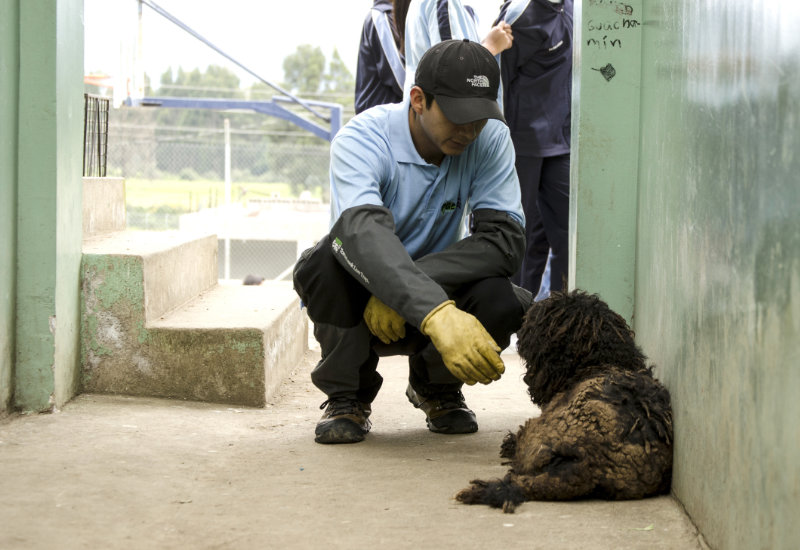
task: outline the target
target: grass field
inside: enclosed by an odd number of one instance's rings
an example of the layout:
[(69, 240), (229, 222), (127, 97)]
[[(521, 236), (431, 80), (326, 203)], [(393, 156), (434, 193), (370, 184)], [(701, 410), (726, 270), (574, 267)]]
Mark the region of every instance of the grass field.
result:
[[(134, 208), (153, 209), (164, 207), (181, 211), (191, 211), (222, 204), (225, 198), (224, 182), (208, 180), (187, 181), (181, 180), (156, 180), (126, 179), (125, 184), (127, 205)], [(231, 185), (231, 201), (237, 202), (253, 198), (275, 197), (288, 198), (292, 197), (291, 188), (288, 183), (237, 183)]]

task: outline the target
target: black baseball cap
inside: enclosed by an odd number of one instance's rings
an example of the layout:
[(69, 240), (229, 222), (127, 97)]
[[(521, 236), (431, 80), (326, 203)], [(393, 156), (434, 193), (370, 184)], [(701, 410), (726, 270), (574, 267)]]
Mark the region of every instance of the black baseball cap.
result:
[(465, 124), (490, 118), (506, 122), (497, 100), (500, 77), (499, 65), (488, 49), (475, 41), (454, 39), (441, 42), (433, 46), (422, 56), (415, 74), (415, 85), (420, 87), (423, 91), (433, 95), (446, 118), (456, 124)]

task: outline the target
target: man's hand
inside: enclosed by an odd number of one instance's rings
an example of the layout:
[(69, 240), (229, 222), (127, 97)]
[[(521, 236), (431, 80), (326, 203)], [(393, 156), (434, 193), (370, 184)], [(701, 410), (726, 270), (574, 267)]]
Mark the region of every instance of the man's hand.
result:
[(511, 25), (503, 21), (491, 28), (489, 32), (482, 41), (482, 45), (488, 49), (494, 56), (511, 47), (513, 43), (513, 35)]
[(421, 326), (422, 333), (429, 337), (443, 359), (446, 366), (452, 374), (467, 384), (472, 385), (478, 382), (486, 384), (499, 379), (505, 368), (499, 354), (501, 350), (477, 318), (470, 314), (458, 309), (453, 301), (449, 300), (441, 304), (425, 317)]
[(370, 332), (381, 340), (384, 344), (389, 344), (405, 337), (405, 320), (395, 311), (373, 295), (370, 298), (365, 308), (363, 316), (365, 322)]

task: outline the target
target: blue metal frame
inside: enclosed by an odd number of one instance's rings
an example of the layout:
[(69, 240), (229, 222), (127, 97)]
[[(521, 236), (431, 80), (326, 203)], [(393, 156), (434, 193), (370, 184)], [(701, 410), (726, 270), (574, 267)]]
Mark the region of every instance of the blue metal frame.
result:
[(281, 106), (278, 102), (289, 103), (297, 103), (290, 98), (282, 96), (274, 96), (271, 101), (254, 101), (230, 99), (196, 98), (161, 97), (146, 97), (136, 100), (129, 98), (125, 102), (127, 106), (144, 107), (158, 107), (196, 109), (207, 109), (233, 111), (251, 111), (276, 117), (286, 120), (307, 131), (330, 142), (342, 126), (342, 104), (303, 100), (308, 105), (329, 109), (329, 118), (312, 111), (312, 112), (330, 124), (329, 129), (308, 120)]

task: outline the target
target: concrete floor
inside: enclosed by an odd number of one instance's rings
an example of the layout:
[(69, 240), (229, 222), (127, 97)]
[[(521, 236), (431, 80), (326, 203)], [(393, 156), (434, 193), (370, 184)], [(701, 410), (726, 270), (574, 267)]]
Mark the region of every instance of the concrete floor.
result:
[(503, 475), (497, 452), (503, 436), (536, 412), (521, 384), (522, 367), (516, 354), (506, 355), (507, 373), (498, 383), (465, 389), (466, 400), (478, 416), (480, 430), (473, 435), (449, 436), (428, 432), (421, 412), (413, 409), (404, 396), (406, 370), (404, 358), (384, 358), (378, 368), (387, 380), (373, 407), (373, 429), (364, 442), (352, 445), (325, 446), (314, 443), (313, 432), (324, 396), (310, 384), (308, 373), (318, 357), (311, 351), (265, 409), (249, 409), (191, 402), (81, 394), (58, 413), (6, 418), (0, 422), (0, 549), (57, 548), (183, 548), (357, 548), (472, 549), (507, 548), (546, 549), (704, 549), (703, 541), (677, 501), (668, 496), (631, 502), (524, 503), (515, 514), (455, 502), (451, 497), (472, 479)]

